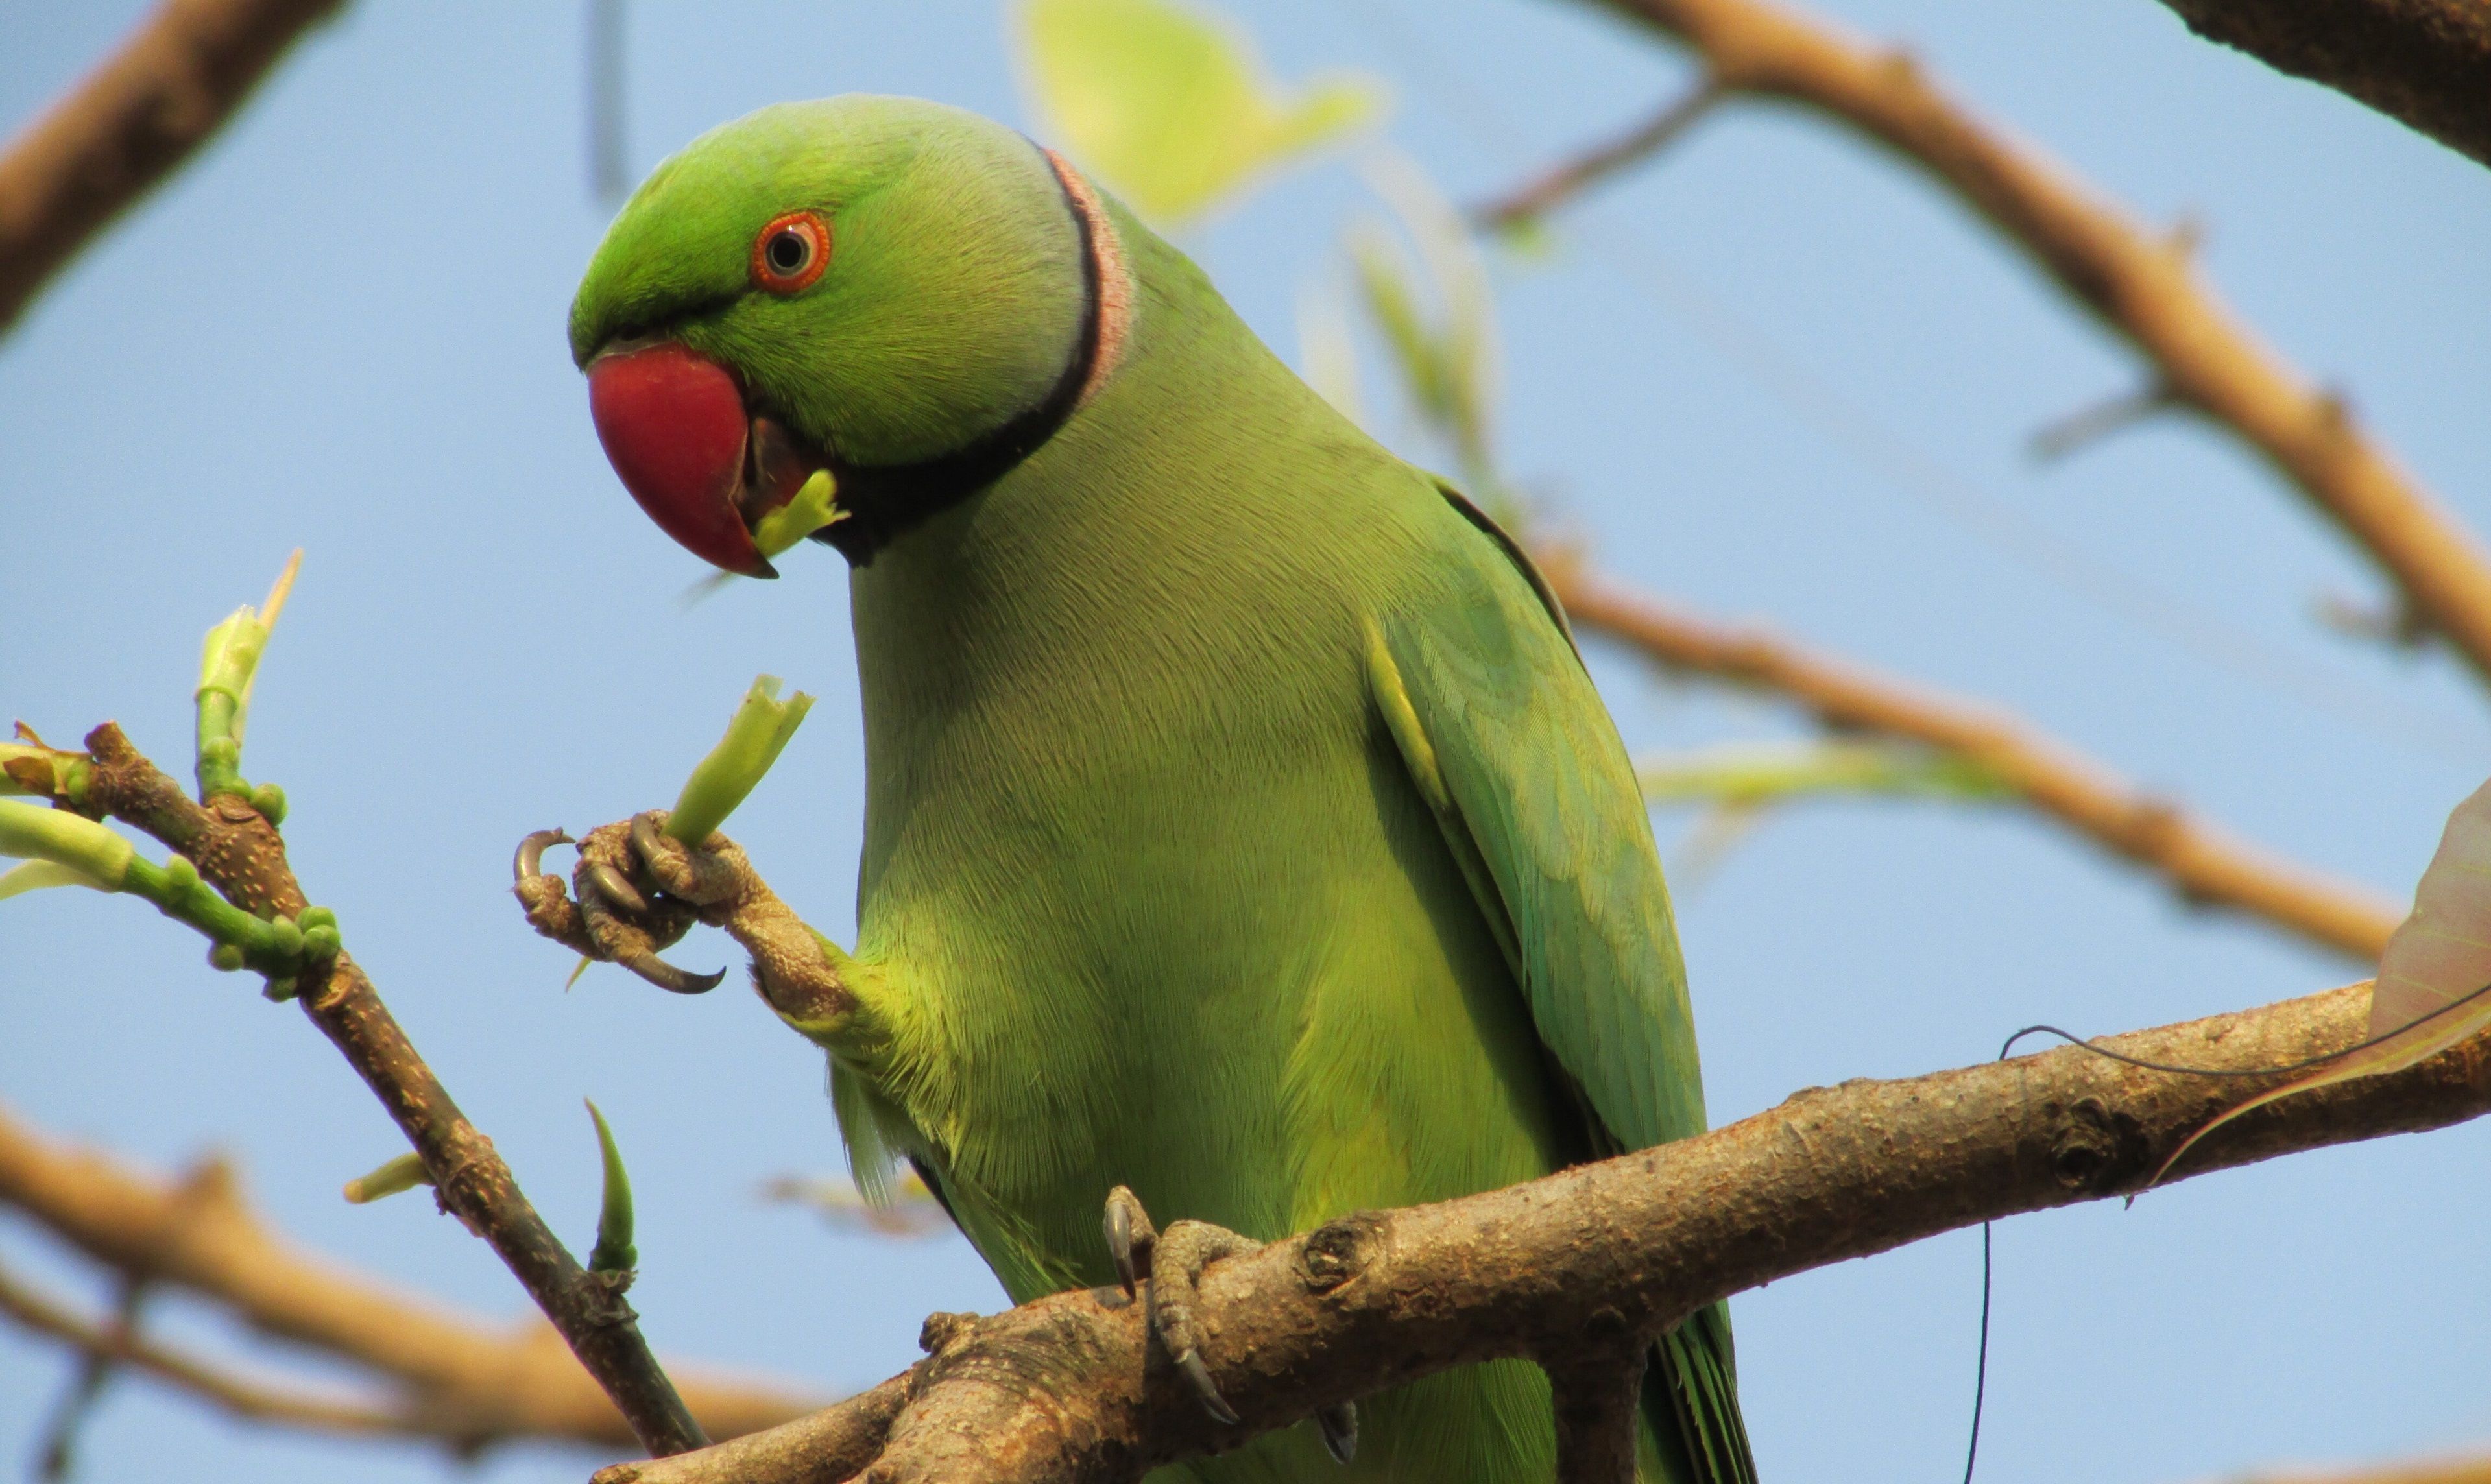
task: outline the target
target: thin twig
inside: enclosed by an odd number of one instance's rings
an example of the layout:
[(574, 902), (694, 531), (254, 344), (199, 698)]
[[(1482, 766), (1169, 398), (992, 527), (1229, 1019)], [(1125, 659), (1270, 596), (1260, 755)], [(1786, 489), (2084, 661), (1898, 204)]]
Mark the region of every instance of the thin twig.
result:
[(342, 0), (164, 0), (111, 57), (0, 151), (0, 332), (6, 332), (44, 284), (115, 217), (147, 192), (215, 133), (306, 30), (339, 10)]
[(2083, 407), (2037, 429), (2029, 440), (2029, 448), (2035, 458), (2046, 461), (2060, 459), (2113, 433), (2175, 407), (2176, 403), (2168, 389), (2155, 384)]
[(2374, 964), (2404, 913), (2361, 887), (2327, 878), (2227, 836), (2172, 803), (2140, 791), (2104, 769), (2009, 716), (1818, 655), (1761, 631), (1725, 627), (1604, 581), (1565, 552), (1542, 552), (1544, 569), (1565, 609), (1579, 626), (1626, 643), (1663, 667), (1703, 674), (1787, 696), (1831, 730), (1908, 738), (1965, 757), (2012, 788), (2024, 801), (2122, 858), (2161, 875), (2186, 901), (2241, 911), (2364, 964)]
[[(2007, 1215), (2125, 1194), (2143, 1186), (2159, 1157), (2257, 1084), (2155, 1073), (2066, 1049), (1900, 1081), (1850, 1080), (1705, 1135), (1462, 1200), (1391, 1212), (1361, 1212), (1210, 1267), (1195, 1304), (1207, 1361), (1243, 1427), (1215, 1421), (1148, 1340), (1142, 1309), (1114, 1288), (1058, 1295), (990, 1318), (948, 1323), (935, 1354), (891, 1383), (908, 1395), (869, 1473), (878, 1484), (1026, 1484), (1133, 1479), (1145, 1469), (1227, 1448), (1328, 1406), (1486, 1358), (1560, 1353), (1587, 1334), (1656, 1334), (1704, 1304), (1779, 1277)], [(2182, 1161), (2178, 1178), (2320, 1147), (2457, 1123), (2491, 1111), (2491, 1034), (2405, 1069), (2275, 1101), (2215, 1131)], [(2104, 1044), (2139, 1059), (2235, 1066), (2277, 1065), (2359, 1040), (2369, 1013), (2369, 986), (2360, 984), (2273, 1005), (2111, 1038)], [(775, 1484), (853, 1476), (862, 1465), (851, 1449), (830, 1469), (806, 1451), (807, 1436), (854, 1440), (883, 1425), (879, 1412), (852, 1404), (725, 1447), (602, 1470), (599, 1484)]]
[[(645, 1447), (659, 1456), (701, 1445), (707, 1440), (640, 1334), (633, 1312), (615, 1288), (584, 1270), (530, 1204), (491, 1143), (466, 1120), (350, 956), (342, 953), (304, 974), (298, 994), (305, 1012), (338, 1048), (394, 1118), (431, 1174), (439, 1201), (490, 1244), (630, 1422)], [(106, 722), (85, 739), (94, 772), (86, 800), (92, 807), (131, 824), (194, 862), (201, 877), (244, 911), (296, 917), (308, 906), (275, 829), (242, 798), (222, 793), (204, 808), (134, 748), (115, 724)]]
[[(230, 1168), (212, 1159), (177, 1182), (141, 1173), (100, 1151), (56, 1146), (0, 1106), (0, 1208), (13, 1209), (114, 1272), (196, 1295), (227, 1310), (253, 1329), (366, 1371), (399, 1397), (400, 1432), (437, 1440), (463, 1453), (515, 1439), (566, 1441), (602, 1448), (630, 1447), (636, 1440), (612, 1403), (542, 1320), (513, 1327), (454, 1312), (304, 1252), (274, 1232), (253, 1212)], [(764, 1429), (805, 1414), (821, 1403), (788, 1391), (694, 1375), (684, 1378), (684, 1397), (709, 1432), (724, 1438)]]
[(2443, 634), (2481, 678), (2491, 682), (2491, 553), (2379, 443), (2361, 430), (2343, 400), (2313, 383), (2240, 322), (2193, 269), (2185, 244), (2158, 238), (2028, 144), (2014, 140), (1948, 98), (1906, 51), (1876, 49), (1802, 11), (1769, 0), (1598, 0), (1694, 49), (1724, 94), (1788, 102), (1847, 126), (1944, 185), (2146, 360), (2178, 403), (2233, 431), (2380, 566), (2430, 627)]
[[(36, 1477), (44, 1484), (57, 1484), (73, 1473), (78, 1436), (102, 1399), (120, 1364), (115, 1350), (126, 1346), (135, 1335), (149, 1289), (144, 1279), (124, 1275), (110, 1326), (97, 1331), (100, 1342), (86, 1347), (81, 1364), (56, 1408), (37, 1454)], [(23, 1293), (0, 1298), (0, 1308), (10, 1307), (11, 1296), (23, 1296)]]
[(2491, 164), (2491, 9), (2476, 0), (2162, 0), (2199, 36), (2246, 51), (2281, 72), (2334, 88), (2482, 163)]
[(1719, 84), (1709, 74), (1684, 96), (1667, 104), (1645, 123), (1612, 140), (1559, 164), (1496, 200), (1472, 210), (1471, 220), (1485, 228), (1503, 230), (1533, 220), (1585, 191), (1588, 188), (1661, 151), (1703, 117), (1724, 96)]

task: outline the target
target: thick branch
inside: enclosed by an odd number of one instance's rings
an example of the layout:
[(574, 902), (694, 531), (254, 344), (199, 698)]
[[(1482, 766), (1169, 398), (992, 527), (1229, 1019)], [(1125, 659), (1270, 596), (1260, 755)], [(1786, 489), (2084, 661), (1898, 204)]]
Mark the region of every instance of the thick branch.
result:
[(2196, 34), (2252, 54), (2276, 70), (2330, 86), (2485, 164), (2491, 164), (2491, 9), (2476, 0), (2163, 0)]
[[(1215, 1423), (1145, 1338), (1140, 1308), (1113, 1288), (1055, 1295), (989, 1319), (947, 1326), (938, 1352), (902, 1380), (911, 1393), (870, 1475), (879, 1484), (1132, 1480), (1150, 1467), (1224, 1449), (1329, 1405), (1486, 1358), (1560, 1353), (1586, 1333), (1657, 1333), (1707, 1302), (1802, 1270), (1883, 1251), (1978, 1221), (2137, 1191), (2160, 1159), (2216, 1112), (2282, 1079), (2193, 1077), (2148, 1071), (2067, 1049), (1890, 1083), (1863, 1079), (1801, 1092), (1777, 1108), (1709, 1134), (1463, 1200), (1397, 1211), (1358, 1213), (1208, 1269), (1196, 1312), (1210, 1367), (1244, 1426)], [(2205, 1138), (2173, 1174), (2176, 1179), (2295, 1151), (2460, 1122), (2491, 1110), (2491, 1034), (2402, 1072), (2339, 1084), (2257, 1109)], [(2357, 1044), (2367, 1028), (2367, 984), (2116, 1038), (2104, 1044), (2147, 1060), (2243, 1069), (2281, 1064)], [(600, 1484), (763, 1484), (833, 1477), (804, 1460), (798, 1431), (858, 1433), (850, 1407), (722, 1448), (604, 1469)]]
[(6, 332), (44, 282), (108, 222), (179, 165), (227, 120), (283, 54), (310, 26), (337, 11), (342, 0), (165, 0), (116, 53), (0, 152), (0, 332)]
[(1568, 614), (1581, 627), (1621, 640), (1666, 668), (1702, 674), (1785, 694), (1828, 729), (1906, 738), (1968, 757), (2013, 788), (2026, 802), (2124, 858), (2162, 876), (2187, 902), (2242, 912), (2370, 966), (2404, 915), (2363, 888), (2320, 876), (2224, 834), (2168, 800), (2141, 792), (2100, 766), (2008, 716), (1823, 656), (1759, 631), (1722, 626), (1604, 582), (1563, 553), (1543, 554), (1546, 573)]
[(2173, 400), (2232, 430), (2379, 564), (2431, 628), (2444, 635), (2484, 680), (2491, 680), (2491, 555), (2429, 492), (2359, 427), (2342, 400), (2315, 386), (2242, 325), (2192, 270), (2184, 245), (2160, 240), (2032, 148), (1991, 128), (1940, 92), (1906, 52), (1875, 50), (1822, 21), (1770, 0), (1601, 0), (1604, 4), (1695, 49), (1714, 85), (1727, 93), (1794, 102), (1841, 123), (1922, 170), (1986, 220), (2150, 363)]
[[(129, 1277), (179, 1287), (223, 1307), (261, 1332), (352, 1363), (391, 1383), (400, 1396), (398, 1431), (439, 1439), (463, 1451), (516, 1439), (569, 1440), (602, 1447), (628, 1447), (636, 1440), (612, 1403), (554, 1334), (540, 1322), (508, 1328), (448, 1310), (329, 1264), (287, 1243), (254, 1215), (228, 1167), (212, 1160), (176, 1184), (134, 1172), (101, 1152), (56, 1148), (0, 1107), (0, 1207), (15, 1208), (90, 1257)], [(683, 1396), (709, 1432), (723, 1437), (757, 1431), (804, 1414), (814, 1403), (765, 1388), (693, 1377), (686, 1379)]]
[[(302, 975), (299, 1004), (371, 1089), (425, 1162), (442, 1204), (492, 1246), (654, 1454), (677, 1453), (707, 1441), (649, 1349), (619, 1288), (585, 1270), (545, 1225), (488, 1139), (467, 1121), (350, 956), (343, 953)], [(243, 910), (297, 917), (308, 904), (286, 859), (283, 841), (249, 802), (228, 793), (203, 808), (134, 748), (115, 724), (106, 722), (85, 739), (93, 769), (88, 804), (140, 829), (195, 863), (200, 876)]]

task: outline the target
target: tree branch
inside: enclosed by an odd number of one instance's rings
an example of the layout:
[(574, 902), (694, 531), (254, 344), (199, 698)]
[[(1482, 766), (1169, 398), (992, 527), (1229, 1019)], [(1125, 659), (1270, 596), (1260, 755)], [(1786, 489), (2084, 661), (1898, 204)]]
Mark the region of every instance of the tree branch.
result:
[[(928, 1325), (934, 1354), (873, 1395), (907, 1394), (870, 1475), (880, 1484), (1130, 1480), (1157, 1466), (1225, 1449), (1328, 1406), (1485, 1358), (1561, 1353), (1587, 1333), (1655, 1335), (1709, 1301), (1779, 1278), (2009, 1214), (2137, 1192), (2162, 1156), (2222, 1109), (2283, 1079), (2186, 1077), (2123, 1065), (2073, 1047), (1902, 1081), (1857, 1080), (1799, 1093), (1777, 1108), (1705, 1135), (1457, 1201), (1395, 1211), (1357, 1213), (1209, 1268), (1196, 1311), (1210, 1366), (1243, 1426), (1216, 1424), (1145, 1338), (1142, 1308), (1112, 1288), (1058, 1295), (988, 1319)], [(2202, 1140), (2168, 1179), (2380, 1135), (2446, 1126), (2491, 1111), (2491, 1034), (2401, 1072), (2333, 1085), (2254, 1110)], [(2367, 984), (2114, 1038), (2106, 1046), (2145, 1060), (2242, 1069), (2274, 1066), (2356, 1045), (2366, 1032)], [(853, 1449), (834, 1463), (807, 1456), (806, 1438), (835, 1437), (851, 1444), (879, 1426), (865, 1400), (718, 1448), (601, 1470), (598, 1484), (766, 1484), (845, 1477), (857, 1470)]]
[(1470, 217), (1481, 227), (1507, 230), (1534, 219), (1587, 190), (1590, 187), (1643, 160), (1666, 147), (1711, 110), (1724, 93), (1709, 75), (1686, 94), (1667, 104), (1648, 121), (1622, 135), (1557, 165), (1497, 200), (1474, 209)]
[[(491, 1144), (465, 1119), (349, 955), (341, 953), (305, 972), (299, 985), (299, 1004), (379, 1098), (425, 1164), (441, 1204), (491, 1245), (654, 1454), (675, 1453), (707, 1441), (648, 1348), (618, 1282), (584, 1269), (544, 1224)], [(132, 825), (194, 863), (200, 877), (245, 912), (296, 918), (308, 907), (275, 828), (245, 799), (225, 792), (202, 807), (134, 748), (115, 724), (106, 721), (86, 737), (92, 775), (84, 796), (86, 806)]]
[(2330, 86), (2484, 164), (2491, 164), (2491, 11), (2476, 0), (2163, 0), (2197, 35), (2252, 54), (2280, 72)]
[(236, 1417), (314, 1431), (361, 1436), (400, 1435), (415, 1431), (405, 1413), (397, 1411), (286, 1392), (230, 1377), (212, 1366), (132, 1334), (84, 1320), (0, 1268), (0, 1312), (35, 1331), (63, 1341), (95, 1360), (135, 1367), (203, 1398)]
[[(182, 1288), (223, 1307), (260, 1332), (354, 1364), (390, 1383), (396, 1396), (388, 1431), (436, 1439), (464, 1453), (518, 1439), (565, 1440), (600, 1447), (629, 1447), (636, 1440), (612, 1402), (542, 1322), (508, 1328), (442, 1308), (357, 1274), (342, 1271), (284, 1241), (252, 1212), (230, 1167), (209, 1160), (176, 1183), (132, 1171), (102, 1152), (55, 1148), (0, 1105), (0, 1206), (17, 1209), (64, 1241), (129, 1278)], [(775, 1426), (820, 1405), (781, 1391), (695, 1376), (685, 1380), (684, 1398), (709, 1432), (731, 1437)]]
[(1584, 628), (1615, 638), (1668, 669), (1693, 672), (1787, 695), (1828, 729), (1910, 739), (1968, 758), (2011, 787), (2027, 803), (2138, 866), (2161, 875), (2186, 902), (2240, 911), (2362, 963), (2374, 964), (2404, 913), (2359, 887), (2317, 875), (2218, 831), (2176, 804), (2138, 790), (2096, 764), (2007, 716), (1804, 650), (1760, 631), (1725, 627), (1607, 583), (1568, 553), (1541, 549), (1543, 570), (1568, 615)]
[(0, 333), (11, 327), (44, 283), (113, 218), (161, 180), (217, 131), (303, 33), (339, 9), (341, 0), (165, 0), (110, 59), (9, 143), (0, 157)]
[(2444, 635), (2482, 679), (2491, 682), (2491, 553), (2356, 422), (2342, 399), (2316, 387), (2241, 323), (2192, 269), (2183, 243), (2162, 242), (2034, 149), (1996, 131), (1943, 94), (1906, 52), (1875, 50), (1822, 21), (1770, 0), (1599, 0), (1602, 4), (1691, 47), (1723, 93), (1792, 102), (1838, 122), (1927, 174), (1988, 222), (2103, 324), (2148, 360), (2175, 403), (2230, 429), (2380, 566), (2429, 627)]

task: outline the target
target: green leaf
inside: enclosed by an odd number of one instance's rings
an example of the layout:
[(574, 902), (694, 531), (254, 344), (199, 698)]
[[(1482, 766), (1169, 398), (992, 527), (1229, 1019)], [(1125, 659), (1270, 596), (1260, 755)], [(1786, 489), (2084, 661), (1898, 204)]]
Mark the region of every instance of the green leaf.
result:
[(699, 764), (686, 783), (671, 813), (664, 832), (682, 842), (696, 846), (706, 840), (743, 801), (770, 769), (812, 704), (812, 696), (800, 691), (782, 702), (777, 698), (782, 682), (776, 676), (758, 676), (731, 720), (724, 737)]
[(1369, 316), (1384, 338), (1410, 402), (1426, 427), (1451, 452), (1471, 496), (1502, 523), (1517, 526), (1523, 513), (1497, 466), (1491, 425), (1498, 390), (1500, 357), (1493, 294), (1485, 264), (1459, 212), (1416, 164), (1392, 152), (1377, 152), (1361, 172), (1390, 209), (1397, 233), (1372, 221), (1352, 230), (1346, 245), (1355, 278)]
[(1265, 75), (1248, 39), (1222, 20), (1170, 0), (1027, 0), (1019, 12), (1024, 73), (1038, 109), (1070, 151), (1144, 216), (1168, 224), (1193, 218), (1237, 193), (1246, 182), (1340, 137), (1382, 113), (1384, 91), (1374, 79), (1341, 74), (1319, 80), (1295, 96), (1278, 88)]
[(2241, 1115), (2295, 1093), (2409, 1067), (2491, 1027), (2491, 994), (2474, 998), (2491, 979), (2491, 783), (2486, 783), (2452, 810), (2435, 855), (2418, 884), (2414, 911), (2388, 939), (2373, 985), (2365, 1046), (2323, 1067), (2231, 1108), (2189, 1136), (2155, 1172), (2154, 1182), (2200, 1139)]
[(1744, 743), (1647, 758), (1637, 764), (1637, 775), (1648, 802), (1657, 805), (1701, 802), (1749, 809), (1809, 796), (1902, 797), (1968, 802), (1995, 801), (2014, 797), (2013, 788), (1972, 758), (1901, 742), (1838, 741), (1807, 743)]
[(54, 887), (80, 886), (99, 890), (114, 890), (76, 867), (53, 860), (28, 860), (0, 874), (0, 900), (23, 893)]
[(583, 1100), (596, 1127), (601, 1152), (602, 1182), (598, 1237), (588, 1264), (592, 1272), (629, 1272), (637, 1266), (632, 1199), (627, 1171), (608, 1124), (593, 1101)]

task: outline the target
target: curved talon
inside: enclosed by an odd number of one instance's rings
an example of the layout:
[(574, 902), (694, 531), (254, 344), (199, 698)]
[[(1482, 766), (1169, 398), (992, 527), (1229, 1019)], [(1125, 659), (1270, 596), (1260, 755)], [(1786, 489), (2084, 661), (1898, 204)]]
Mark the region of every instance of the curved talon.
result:
[(717, 987), (726, 975), (723, 969), (704, 975), (692, 974), (670, 964), (653, 954), (618, 960), (619, 964), (654, 985), (674, 994), (687, 995), (704, 994)]
[(1343, 1403), (1319, 1410), (1315, 1415), (1326, 1448), (1336, 1463), (1345, 1466), (1353, 1462), (1358, 1447), (1358, 1418), (1355, 1403)]
[(630, 837), (634, 850), (642, 860), (650, 859), (666, 850), (666, 843), (656, 821), (656, 811), (643, 811), (632, 818), (630, 825)]
[(1237, 1425), (1241, 1419), (1220, 1394), (1198, 1352), (1189, 1349), (1176, 1358), (1178, 1367), (1210, 1415), (1225, 1425)]
[(651, 911), (649, 900), (619, 870), (602, 861), (591, 861), (585, 867), (586, 876), (605, 899), (630, 913), (645, 915)]
[(561, 827), (533, 831), (522, 838), (513, 858), (514, 881), (521, 882), (542, 874), (542, 857), (544, 850), (553, 846), (576, 843)]
[(1103, 1224), (1106, 1243), (1128, 1298), (1137, 1296), (1137, 1282), (1153, 1273), (1159, 1236), (1143, 1204), (1127, 1185), (1113, 1186), (1106, 1200)]

